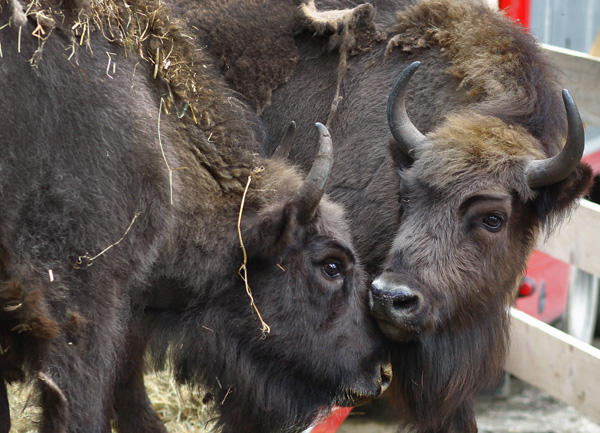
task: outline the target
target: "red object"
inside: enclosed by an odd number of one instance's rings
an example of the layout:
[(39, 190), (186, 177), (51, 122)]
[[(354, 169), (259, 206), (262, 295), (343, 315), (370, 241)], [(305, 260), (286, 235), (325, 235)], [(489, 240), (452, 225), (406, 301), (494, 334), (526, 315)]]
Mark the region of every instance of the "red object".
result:
[(526, 278), (522, 283), (519, 289), (519, 296), (523, 297), (532, 295), (535, 291), (535, 282), (530, 280), (529, 278)]
[(528, 30), (530, 26), (530, 11), (531, 9), (530, 0), (499, 0), (499, 5), (500, 9), (504, 10), (507, 16), (514, 20), (519, 22), (524, 28)]
[(598, 176), (600, 173), (600, 151), (595, 151), (597, 152), (586, 155), (582, 158), (582, 160), (590, 165), (594, 174), (594, 176)]
[(517, 298), (516, 304), (517, 308), (547, 323), (552, 323), (561, 317), (566, 310), (571, 266), (567, 263), (561, 261), (539, 251), (534, 251), (527, 265), (527, 271), (524, 281), (532, 286), (533, 290), (530, 296)]
[(347, 407), (335, 407), (329, 417), (322, 422), (314, 427), (311, 433), (335, 433), (342, 424), (352, 409)]

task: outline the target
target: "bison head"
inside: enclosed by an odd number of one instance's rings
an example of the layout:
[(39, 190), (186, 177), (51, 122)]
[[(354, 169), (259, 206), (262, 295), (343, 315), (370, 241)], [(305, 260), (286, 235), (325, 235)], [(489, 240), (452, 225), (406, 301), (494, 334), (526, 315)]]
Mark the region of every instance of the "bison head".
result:
[[(580, 163), (584, 141), (582, 124), (575, 105), (567, 91), (563, 92), (568, 124), (568, 134), (564, 148), (558, 155), (547, 158), (544, 145), (521, 126), (508, 124), (496, 117), (481, 114), (468, 109), (448, 115), (445, 121), (426, 136), (420, 133), (407, 116), (404, 105), (408, 82), (418, 66), (416, 61), (404, 71), (392, 90), (388, 107), (388, 117), (394, 138), (392, 152), (396, 161), (408, 158), (412, 161), (407, 167), (399, 166), (400, 186), (401, 224), (383, 273), (373, 280), (370, 299), (371, 311), (385, 334), (396, 342), (393, 362), (395, 373), (403, 375), (396, 383), (396, 393), (414, 416), (432, 427), (432, 431), (474, 431), (473, 426), (462, 425), (446, 430), (443, 417), (433, 421), (427, 420), (429, 411), (437, 414), (452, 413), (475, 392), (496, 380), (502, 369), (507, 345), (508, 306), (512, 303), (526, 263), (542, 227), (558, 221), (590, 183), (590, 168)], [(473, 420), (472, 414), (465, 414), (463, 420)], [(455, 417), (453, 422), (460, 422), (461, 417)]]
[[(269, 200), (271, 204), (261, 207), (248, 205), (239, 227), (243, 240), (248, 286), (244, 285), (236, 270), (230, 271), (231, 283), (219, 282), (228, 291), (217, 289), (198, 306), (198, 327), (205, 342), (198, 353), (181, 351), (178, 363), (178, 376), (181, 381), (195, 380), (188, 375), (200, 374), (199, 382), (208, 383), (218, 405), (223, 432), (293, 431), (307, 427), (322, 411), (327, 411), (333, 405), (352, 406), (381, 395), (391, 381), (388, 354), (376, 325), (368, 311), (368, 288), (363, 270), (355, 255), (342, 209), (323, 196), (332, 161), (331, 139), (324, 126), (318, 124), (321, 134), (320, 149), (312, 168), (302, 183), (282, 176), (283, 161), (270, 160), (261, 175), (263, 185), (271, 185), (272, 190), (263, 190), (251, 200), (285, 191), (285, 199)], [(194, 333), (183, 347), (193, 344), (200, 337)], [(203, 366), (197, 370), (187, 367), (194, 364)], [(261, 321), (270, 328), (261, 328)]]

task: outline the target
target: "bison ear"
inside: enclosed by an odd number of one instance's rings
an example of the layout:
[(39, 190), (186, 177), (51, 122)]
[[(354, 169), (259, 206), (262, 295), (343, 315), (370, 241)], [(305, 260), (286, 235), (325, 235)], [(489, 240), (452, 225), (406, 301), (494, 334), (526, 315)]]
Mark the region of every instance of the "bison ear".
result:
[(284, 249), (294, 244), (298, 237), (297, 231), (299, 226), (296, 206), (292, 205), (288, 204), (274, 206), (264, 210), (254, 217), (249, 219), (243, 230), (243, 241), (248, 254), (251, 256), (258, 256), (267, 257), (278, 256), (282, 253)]
[(593, 173), (591, 167), (585, 163), (579, 163), (578, 165), (566, 179), (549, 186), (539, 189), (539, 195), (536, 201), (536, 209), (539, 217), (543, 224), (552, 226), (553, 221), (560, 221), (565, 214), (569, 212), (576, 203), (576, 199), (585, 196), (591, 187), (593, 182)]

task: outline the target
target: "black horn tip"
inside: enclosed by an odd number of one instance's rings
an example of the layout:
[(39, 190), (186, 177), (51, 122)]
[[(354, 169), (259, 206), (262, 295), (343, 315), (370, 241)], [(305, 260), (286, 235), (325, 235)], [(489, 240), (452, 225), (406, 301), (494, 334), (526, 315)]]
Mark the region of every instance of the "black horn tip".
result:
[(563, 89), (562, 92), (563, 100), (565, 103), (566, 104), (574, 104), (573, 98), (568, 90), (569, 89)]
[[(410, 80), (417, 70), (422, 63), (419, 61), (414, 61), (403, 70), (398, 77), (395, 82), (392, 89), (391, 95), (394, 99), (400, 91), (404, 91), (405, 83)], [(390, 97), (389, 101), (393, 101), (392, 97)], [(390, 108), (390, 105), (388, 101), (388, 108)]]
[(297, 127), (296, 123), (295, 121), (291, 121), (288, 125), (287, 129), (286, 130), (286, 134), (295, 134)]
[(421, 64), (421, 62), (419, 61), (414, 61), (406, 68), (404, 69), (408, 72), (412, 72), (412, 73), (416, 72), (416, 71)]
[(301, 224), (309, 223), (315, 217), (316, 213), (317, 207), (325, 191), (325, 186), (330, 174), (333, 162), (333, 150), (331, 137), (327, 128), (322, 123), (316, 123), (315, 126), (319, 133), (319, 148), (311, 169), (297, 194), (297, 202), (299, 206), (299, 212), (298, 217)]
[(579, 112), (577, 107), (570, 93), (567, 89), (563, 89), (562, 94), (563, 100), (569, 121), (572, 122), (574, 119), (577, 123), (581, 122)]
[(561, 152), (553, 157), (542, 160), (535, 160), (528, 163), (526, 169), (526, 174), (529, 185), (532, 188), (548, 186), (558, 182), (566, 178), (578, 165), (582, 157), (585, 144), (585, 135), (582, 121), (576, 105), (568, 90), (564, 89), (562, 93), (563, 100), (567, 117), (567, 139)]

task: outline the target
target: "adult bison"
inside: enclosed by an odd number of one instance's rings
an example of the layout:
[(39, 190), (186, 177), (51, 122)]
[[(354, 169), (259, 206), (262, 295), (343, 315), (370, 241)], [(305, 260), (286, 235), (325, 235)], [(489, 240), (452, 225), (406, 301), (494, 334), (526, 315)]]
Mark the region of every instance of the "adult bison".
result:
[(169, 359), (178, 382), (206, 387), (214, 396), (223, 432), (272, 432), (301, 430), (330, 405), (349, 405), (380, 394), (389, 382), (387, 356), (376, 325), (368, 313), (368, 292), (364, 273), (355, 255), (342, 209), (322, 196), (331, 165), (331, 144), (326, 128), (319, 126), (321, 147), (306, 180), (282, 161), (262, 159), (252, 152), (262, 134), (256, 117), (219, 78), (207, 56), (191, 44), (187, 35), (159, 1), (34, 2), (25, 11), (19, 0), (0, 5), (2, 52), (0, 75), (3, 113), (0, 117), (0, 279), (0, 431), (9, 432), (10, 424), (5, 382), (33, 381), (41, 407), (40, 433), (111, 432), (111, 417), (118, 432), (166, 432), (149, 403), (143, 385), (143, 356), (148, 346), (157, 361)]
[[(562, 102), (556, 72), (528, 33), (482, 3), (450, 0), (402, 1), (375, 0), (364, 4), (351, 0), (332, 0), (296, 2), (177, 0), (180, 13), (186, 16), (221, 67), (223, 76), (254, 105), (267, 125), (268, 137), (280, 137), (291, 118), (296, 122), (300, 133), (290, 158), (308, 169), (315, 146), (304, 138), (313, 115), (326, 119), (339, 147), (327, 191), (347, 207), (357, 250), (372, 277), (371, 308), (381, 327), (392, 340), (394, 379), (392, 395), (407, 420), (419, 432), (473, 432), (477, 430), (472, 408), (473, 395), (496, 381), (502, 368), (508, 339), (507, 306), (513, 301), (526, 261), (542, 230), (556, 226), (590, 184), (590, 168), (579, 163), (583, 147), (583, 129), (575, 106), (567, 92)], [(390, 91), (399, 73), (416, 60), (422, 63), (406, 69), (390, 97)], [(269, 155), (278, 142), (270, 138), (264, 152)]]

